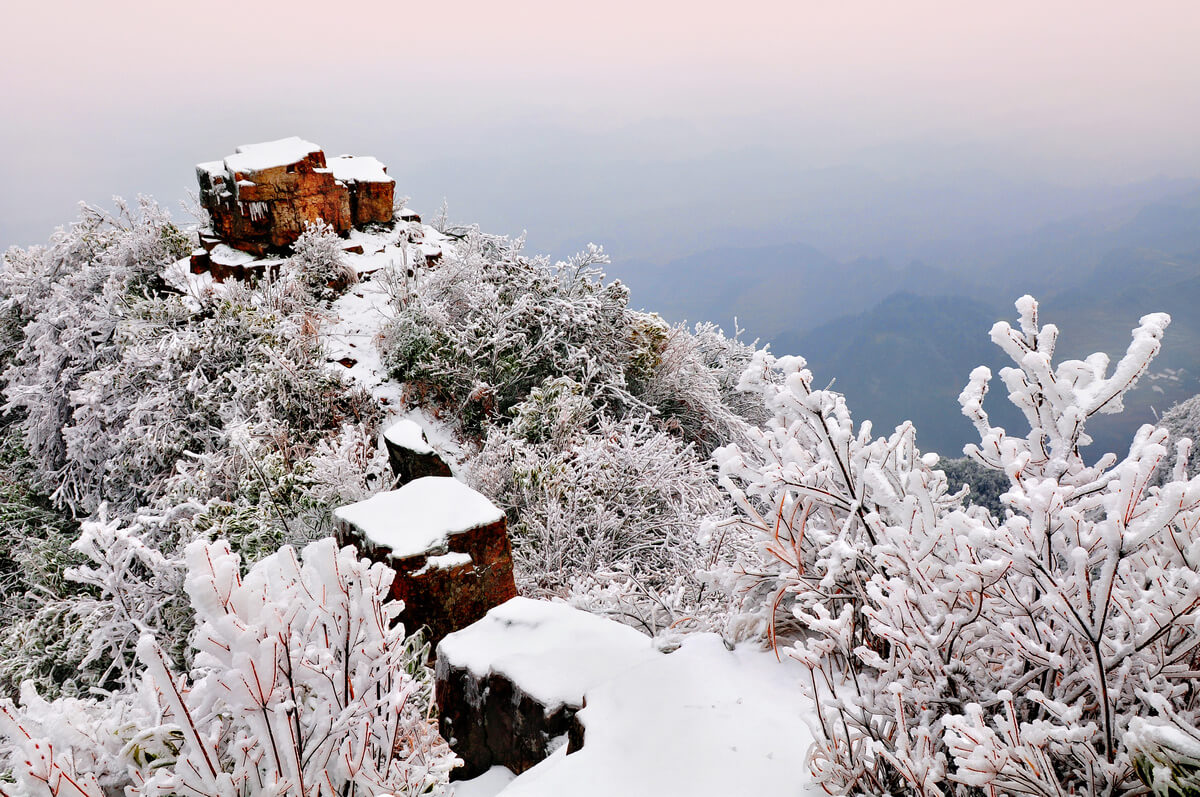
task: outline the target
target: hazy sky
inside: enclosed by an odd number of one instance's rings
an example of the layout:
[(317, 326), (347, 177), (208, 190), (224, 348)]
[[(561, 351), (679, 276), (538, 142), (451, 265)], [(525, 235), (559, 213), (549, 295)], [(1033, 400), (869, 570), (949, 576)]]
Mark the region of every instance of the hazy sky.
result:
[(751, 229), (767, 203), (778, 207), (824, 169), (866, 169), (886, 180), (987, 171), (1011, 179), (1081, 186), (1166, 176), (1200, 177), (1200, 3), (1176, 2), (850, 2), (536, 2), (261, 2), (151, 3), (42, 0), (6, 6), (0, 60), (0, 187), (0, 245), (42, 242), (54, 226), (73, 219), (75, 202), (148, 192), (173, 205), (194, 183), (193, 164), (228, 154), (238, 144), (295, 134), (320, 143), (331, 154), (350, 152), (380, 156), (417, 209), (429, 213), (446, 197), (453, 217), (500, 232), (528, 231), (549, 248), (618, 232), (639, 220), (647, 229), (629, 248), (647, 248), (655, 225), (686, 239), (688, 218), (709, 229), (713, 218), (688, 210), (698, 197), (727, 206), (729, 229)]

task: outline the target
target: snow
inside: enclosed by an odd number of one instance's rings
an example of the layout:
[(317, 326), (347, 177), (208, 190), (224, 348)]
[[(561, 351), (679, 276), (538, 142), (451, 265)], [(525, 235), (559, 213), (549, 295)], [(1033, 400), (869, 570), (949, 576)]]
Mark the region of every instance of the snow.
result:
[[(378, 348), (378, 343), (382, 330), (393, 317), (392, 300), (396, 282), (411, 266), (416, 247), (407, 242), (411, 227), (398, 223), (393, 229), (380, 232), (351, 231), (349, 243), (363, 246), (363, 254), (344, 253), (345, 262), (353, 267), (363, 280), (334, 302), (321, 327), (320, 334), (329, 355), (331, 367), (360, 385), (387, 407), (402, 407), (402, 385), (389, 379)], [(428, 239), (439, 241), (442, 247), (452, 246), (451, 240), (424, 224), (416, 233)], [(444, 453), (450, 450), (429, 438)], [(341, 360), (354, 361), (348, 368), (340, 364)]]
[(699, 634), (686, 638), (680, 649), (668, 655), (659, 655), (588, 690), (586, 707), (577, 714), (585, 729), (583, 748), (571, 754), (557, 753), (521, 775), (499, 793), (500, 797), (587, 797), (683, 795), (690, 797), (741, 795), (826, 795), (808, 775), (803, 759), (814, 737), (804, 718), (813, 716), (813, 709), (798, 687), (802, 667), (792, 660), (777, 661), (773, 653), (745, 647), (729, 651), (716, 634)]
[[(205, 303), (214, 292), (214, 283), (211, 273), (206, 272), (198, 274), (190, 273), (190, 256), (176, 261), (164, 269), (163, 278), (166, 284), (183, 294), (188, 307), (194, 312), (201, 312)], [(203, 253), (202, 249), (193, 254)]]
[(232, 172), (252, 172), (296, 163), (306, 158), (309, 154), (320, 152), (321, 148), (317, 145), (294, 136), (273, 141), (240, 146), (236, 147), (236, 154), (226, 157), (224, 161), (226, 168)]
[(471, 564), (472, 560), (471, 554), (453, 552), (447, 554), (431, 556), (427, 558), (424, 565), (411, 575), (423, 575), (432, 570), (447, 570)]
[[(320, 336), (329, 355), (332, 369), (340, 372), (370, 392), (386, 406), (397, 407), (402, 406), (400, 386), (389, 380), (378, 346), (378, 340), (384, 327), (394, 316), (391, 305), (392, 297), (384, 274), (352, 286), (349, 291), (334, 302), (320, 329)], [(347, 358), (355, 361), (348, 369), (337, 362)], [(360, 256), (346, 254), (347, 262), (357, 263)]]
[(211, 178), (223, 179), (225, 172), (225, 161), (211, 161), (197, 164), (197, 170), (205, 172)]
[(214, 247), (210, 254), (211, 261), (215, 264), (230, 266), (246, 265), (256, 260), (256, 256), (250, 253), (235, 249), (223, 243)]
[(455, 782), (451, 784), (451, 797), (496, 797), (516, 776), (504, 766), (493, 766), (483, 774), (471, 780)]
[(500, 673), (522, 691), (537, 700), (550, 712), (564, 705), (582, 706), (585, 693), (595, 685), (621, 672), (662, 656), (653, 649), (651, 639), (629, 627), (563, 604), (516, 597), (491, 610), (482, 620), (443, 639), (437, 649), (438, 660), (452, 667), (468, 669), (474, 677), (482, 680), (490, 673)]
[(366, 500), (338, 508), (334, 513), (335, 518), (355, 527), (373, 544), (389, 549), (393, 558), (402, 559), (435, 551), (446, 546), (449, 536), (499, 521), (504, 517), (503, 512), (481, 494), (452, 477), (425, 477), (413, 481), (397, 490), (380, 493)]
[(328, 159), (327, 164), (337, 180), (355, 182), (394, 182), (394, 179), (386, 174), (386, 167), (374, 157), (344, 155)]
[(385, 439), (397, 446), (419, 454), (433, 454), (434, 450), (425, 440), (424, 433), (420, 425), (409, 419), (405, 418), (398, 421), (387, 428), (384, 432)]

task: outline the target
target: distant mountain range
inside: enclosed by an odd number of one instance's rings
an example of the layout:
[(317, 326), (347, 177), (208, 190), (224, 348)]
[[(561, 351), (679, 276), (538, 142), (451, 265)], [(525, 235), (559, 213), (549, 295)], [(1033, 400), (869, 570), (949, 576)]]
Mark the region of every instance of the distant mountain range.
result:
[[(1092, 425), (1095, 454), (1127, 446), (1134, 429), (1200, 388), (1200, 190), (1123, 210), (1094, 214), (1003, 241), (982, 242), (968, 269), (954, 267), (952, 251), (929, 246), (923, 257), (900, 268), (879, 257), (841, 262), (805, 244), (716, 249), (675, 261), (641, 276), (633, 285), (635, 300), (673, 319), (738, 321), (750, 336), (771, 342), (774, 352), (804, 354), (821, 385), (833, 379), (858, 420), (871, 419), (880, 435), (907, 418), (916, 423), (920, 448), (956, 457), (975, 432), (960, 414), (956, 398), (972, 368), (980, 364), (996, 369), (1009, 364), (987, 336), (995, 320), (1016, 321), (1012, 301), (1029, 292), (1041, 302), (1041, 318), (1060, 327), (1059, 360), (1105, 350), (1115, 360), (1125, 351), (1131, 330), (1143, 313), (1168, 311), (1174, 320), (1152, 374), (1128, 397), (1124, 415), (1097, 419)], [(994, 424), (1016, 427), (1020, 421), (998, 382), (989, 397)]]

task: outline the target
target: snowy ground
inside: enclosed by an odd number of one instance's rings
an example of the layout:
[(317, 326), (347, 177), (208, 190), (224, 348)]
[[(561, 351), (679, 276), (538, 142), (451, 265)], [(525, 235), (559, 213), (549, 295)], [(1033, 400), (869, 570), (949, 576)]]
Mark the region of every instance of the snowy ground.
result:
[(403, 385), (387, 378), (379, 347), (383, 330), (393, 317), (392, 300), (412, 264), (418, 260), (418, 249), (426, 256), (448, 253), (454, 242), (428, 225), (397, 223), (395, 229), (379, 233), (351, 231), (347, 246), (362, 246), (362, 254), (349, 252), (344, 255), (360, 276), (360, 281), (333, 303), (319, 330), (332, 367), (370, 392), (391, 413), (385, 422), (385, 428), (402, 419), (412, 421), (424, 432), (425, 440), (449, 464), (454, 475), (461, 478), (460, 465), (467, 457), (445, 424), (424, 411), (405, 408)]
[[(501, 671), (529, 693), (579, 702), (574, 690), (581, 678), (590, 684), (584, 691), (586, 706), (577, 714), (586, 729), (583, 748), (567, 756), (565, 745), (537, 766), (516, 777), (498, 767), (475, 779), (455, 784), (455, 797), (632, 797), (762, 795), (807, 797), (826, 794), (810, 777), (804, 758), (814, 737), (808, 723), (814, 709), (797, 688), (803, 669), (793, 660), (778, 661), (774, 653), (742, 646), (730, 652), (717, 634), (688, 636), (678, 650), (668, 654), (652, 653), (646, 638), (640, 655), (611, 658), (601, 668), (610, 674), (596, 680), (596, 668), (579, 664), (606, 660), (602, 652), (560, 660), (569, 651), (604, 647), (592, 628), (584, 629), (564, 615), (569, 607), (517, 598), (499, 608), (475, 626), (446, 638), (452, 648), (439, 651), (469, 662), (472, 671)], [(517, 630), (511, 639), (504, 638), (506, 628)], [(593, 624), (611, 622), (586, 615)]]

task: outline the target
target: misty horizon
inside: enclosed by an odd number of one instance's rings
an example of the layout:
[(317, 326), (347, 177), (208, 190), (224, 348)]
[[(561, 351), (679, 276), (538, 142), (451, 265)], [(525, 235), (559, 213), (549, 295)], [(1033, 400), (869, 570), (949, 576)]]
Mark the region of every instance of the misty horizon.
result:
[[(1017, 235), (1057, 221), (1177, 194), (1200, 183), (1200, 110), (1189, 100), (1200, 88), (1200, 64), (1190, 45), (1200, 14), (1186, 3), (1048, 9), (1029, 2), (992, 10), (870, 3), (853, 9), (754, 3), (733, 14), (700, 3), (684, 14), (620, 3), (602, 15), (531, 2), (524, 17), (471, 2), (405, 12), (377, 3), (353, 4), (323, 22), (289, 6), (218, 4), (202, 13), (116, 4), (101, 11), (46, 4), (9, 11), (14, 23), (0, 99), (12, 112), (0, 138), (8, 157), (0, 168), (0, 247), (35, 245), (75, 218), (78, 201), (106, 206), (111, 196), (151, 195), (186, 223), (178, 204), (195, 188), (194, 165), (255, 141), (299, 134), (335, 152), (371, 153), (384, 161), (413, 208), (431, 217), (446, 200), (452, 220), (515, 236), (527, 232), (530, 249), (559, 259), (591, 241), (604, 244), (617, 262), (662, 263), (716, 246), (805, 242), (839, 258), (887, 257), (901, 263), (930, 243)], [(48, 58), (65, 46), (84, 70)]]

